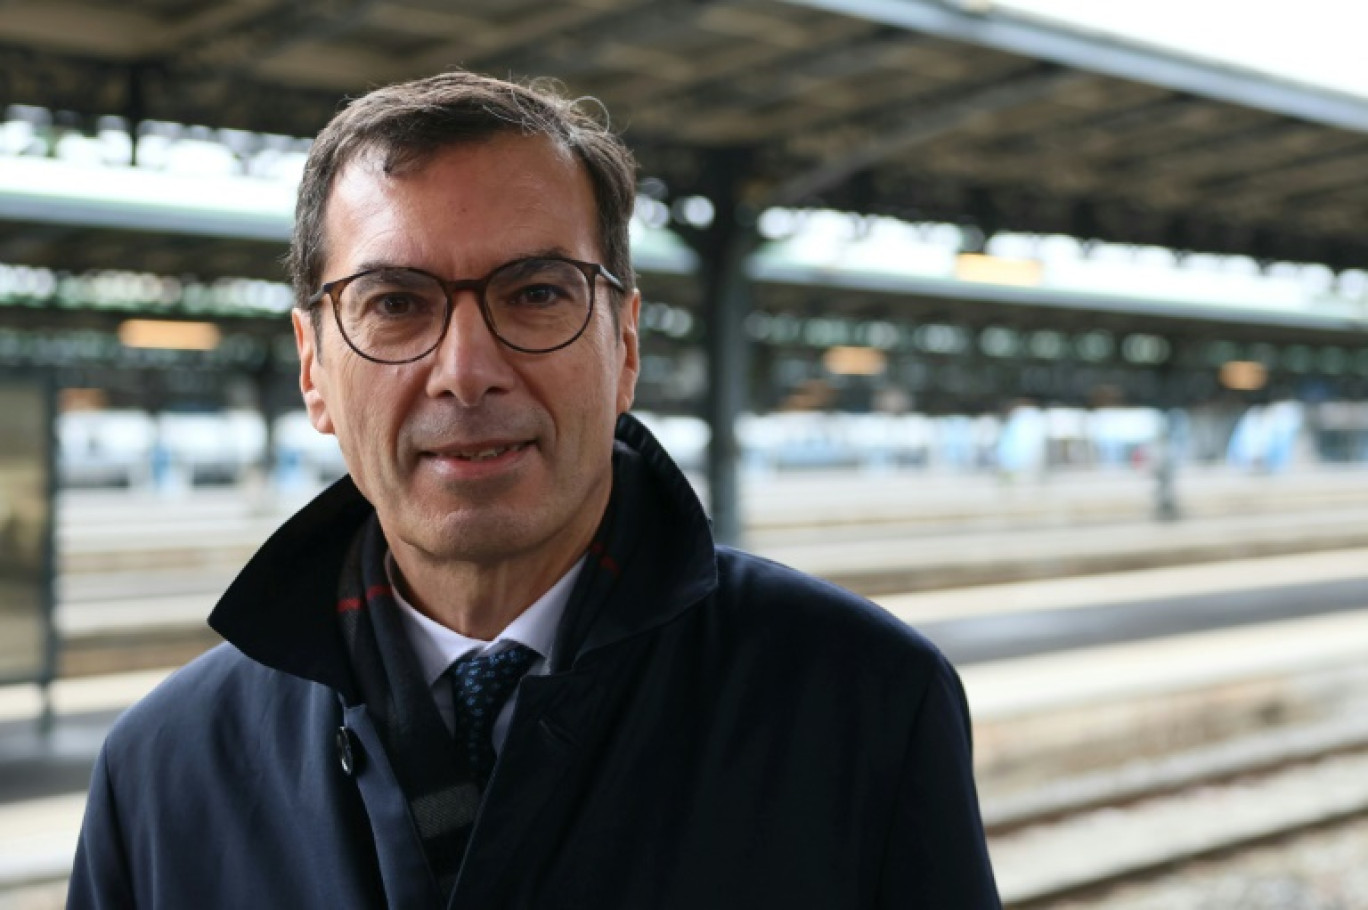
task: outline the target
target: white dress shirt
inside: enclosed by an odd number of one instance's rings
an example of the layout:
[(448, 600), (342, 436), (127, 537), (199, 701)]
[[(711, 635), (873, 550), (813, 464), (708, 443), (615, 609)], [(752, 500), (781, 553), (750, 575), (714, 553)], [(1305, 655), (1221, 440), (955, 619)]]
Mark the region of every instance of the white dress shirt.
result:
[[(516, 643), (535, 651), (539, 656), (528, 671), (528, 675), (543, 675), (548, 671), (557, 630), (575, 582), (584, 563), (583, 557), (545, 593), (517, 617), (491, 642), (464, 636), (422, 614), (403, 597), (394, 581), (398, 575), (391, 556), (386, 554), (386, 566), (406, 636), (418, 660), (420, 670), (429, 686), (439, 711), (448, 729), (454, 731), (453, 687), (444, 674), (454, 661), (471, 653), (498, 652)], [(516, 692), (502, 707), (493, 727), (492, 736), (496, 752), (502, 748), (517, 696)]]

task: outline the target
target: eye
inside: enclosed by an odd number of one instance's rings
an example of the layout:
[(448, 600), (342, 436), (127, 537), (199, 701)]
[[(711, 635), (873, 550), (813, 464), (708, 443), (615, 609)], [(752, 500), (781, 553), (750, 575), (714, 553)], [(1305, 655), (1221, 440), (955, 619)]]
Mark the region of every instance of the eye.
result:
[(363, 294), (356, 295), (353, 312), (356, 319), (379, 322), (422, 321), (440, 317), (444, 305), (435, 293), (422, 293), (409, 288), (391, 287), (366, 288)]
[(414, 315), (420, 312), (425, 305), (423, 300), (410, 293), (398, 291), (391, 291), (371, 297), (366, 310), (373, 315), (391, 318), (400, 318)]
[(506, 302), (509, 306), (531, 308), (543, 308), (555, 305), (568, 297), (565, 289), (553, 284), (541, 283), (531, 284), (518, 288), (506, 297)]

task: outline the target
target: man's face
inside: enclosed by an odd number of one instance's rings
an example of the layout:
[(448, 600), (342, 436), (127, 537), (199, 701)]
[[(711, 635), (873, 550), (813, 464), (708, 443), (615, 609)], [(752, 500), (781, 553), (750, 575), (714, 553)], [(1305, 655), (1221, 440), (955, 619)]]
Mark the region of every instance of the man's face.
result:
[[(304, 399), (314, 427), (337, 436), (351, 475), (377, 511), (392, 548), (415, 550), (420, 558), (492, 564), (587, 543), (602, 514), (611, 485), (611, 451), (614, 422), (631, 405), (638, 368), (636, 295), (613, 320), (609, 286), (598, 278), (593, 316), (583, 335), (570, 346), (547, 354), (524, 354), (502, 345), (487, 329), (471, 291), (458, 293), (447, 334), (433, 353), (414, 363), (387, 366), (359, 358), (340, 335), (327, 300), (318, 339), (305, 316), (294, 314)], [(480, 277), (512, 259), (548, 254), (601, 263), (594, 192), (581, 164), (546, 138), (511, 135), (443, 150), (418, 167), (387, 176), (375, 156), (363, 156), (347, 165), (336, 179), (326, 211), (324, 282), (379, 265), (409, 266), (451, 279)]]

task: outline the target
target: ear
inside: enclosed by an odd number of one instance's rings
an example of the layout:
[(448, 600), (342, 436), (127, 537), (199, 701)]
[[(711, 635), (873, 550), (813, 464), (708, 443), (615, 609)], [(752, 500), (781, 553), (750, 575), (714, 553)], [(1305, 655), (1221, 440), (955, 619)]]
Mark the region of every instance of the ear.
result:
[(300, 362), (300, 387), (307, 412), (311, 423), (321, 434), (335, 434), (335, 428), (328, 414), (323, 390), (324, 378), (317, 348), (318, 339), (309, 314), (295, 307), (291, 314), (297, 350)]
[(622, 305), (618, 315), (619, 341), (623, 357), (618, 379), (617, 412), (621, 414), (629, 411), (634, 399), (636, 382), (640, 371), (638, 326), (641, 300), (639, 290), (634, 290), (631, 299)]

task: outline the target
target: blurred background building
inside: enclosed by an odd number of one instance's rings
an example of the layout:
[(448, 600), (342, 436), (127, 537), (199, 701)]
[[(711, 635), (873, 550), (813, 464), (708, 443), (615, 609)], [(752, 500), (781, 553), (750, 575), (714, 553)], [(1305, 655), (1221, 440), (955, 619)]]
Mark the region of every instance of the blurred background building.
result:
[[(1368, 907), (1367, 726), (1368, 560), (1368, 82), (1356, 43), (1368, 16), (1348, 0), (1253, 8), (1226, 0), (1098, 4), (1072, 0), (478, 0), (228, 0), (12, 0), (0, 6), (0, 416), (0, 591), (0, 800), (0, 887), (60, 891), (88, 761), (113, 712), (164, 671), (213, 642), (201, 620), (237, 566), (288, 511), (345, 469), (333, 440), (312, 432), (300, 408), (282, 257), (308, 141), (349, 93), (450, 67), (560, 78), (572, 94), (601, 98), (642, 162), (632, 241), (644, 299), (640, 413), (708, 497), (718, 534), (865, 592), (926, 632), (963, 668), (977, 722), (980, 774), (1004, 896), (1012, 906)], [(1253, 775), (1264, 789), (1242, 793), (1228, 781)]]

